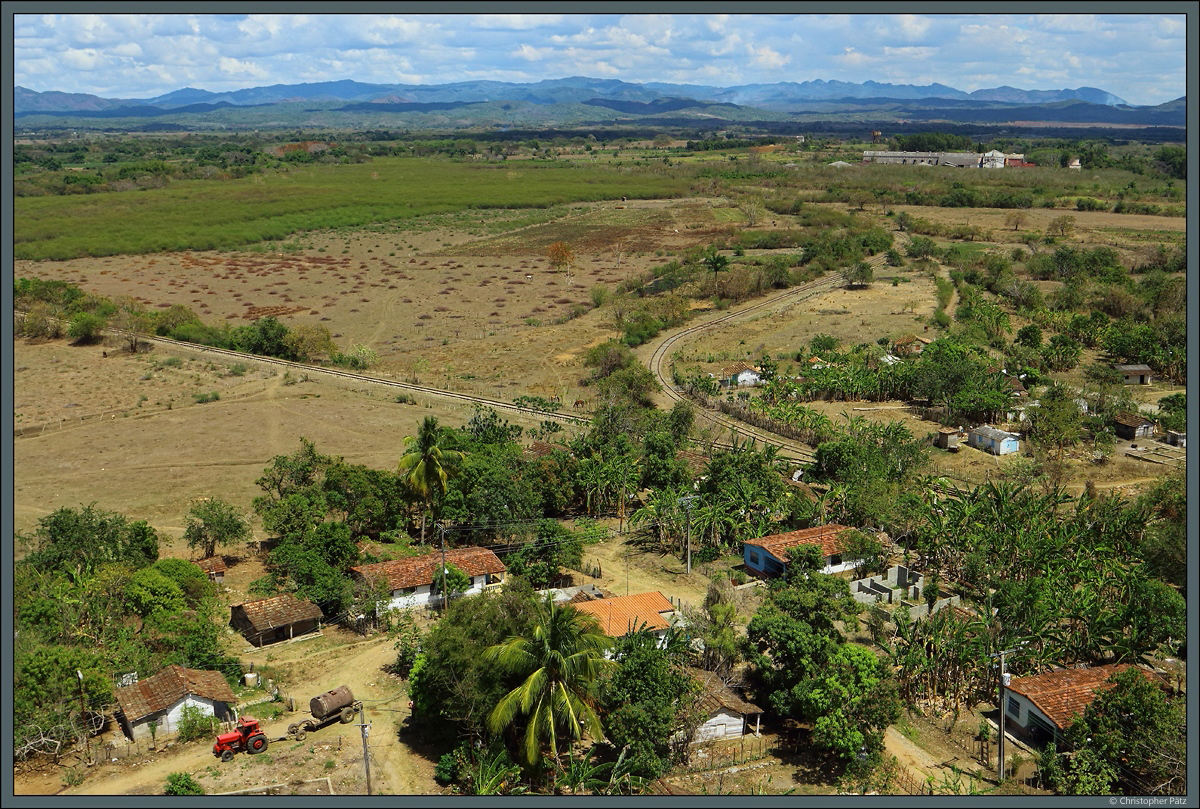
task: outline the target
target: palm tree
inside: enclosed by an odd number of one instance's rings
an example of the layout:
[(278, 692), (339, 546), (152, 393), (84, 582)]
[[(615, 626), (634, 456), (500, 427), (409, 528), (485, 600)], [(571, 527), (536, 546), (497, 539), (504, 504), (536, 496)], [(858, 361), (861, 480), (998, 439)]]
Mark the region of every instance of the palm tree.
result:
[(426, 513), (431, 509), (435, 498), (445, 494), (448, 480), (456, 471), (464, 456), (463, 452), (449, 448), (449, 437), (444, 429), (440, 427), (436, 418), (428, 415), (420, 425), (416, 436), (407, 436), (404, 440), (405, 451), (398, 464), (398, 473), (422, 500), (424, 504), (421, 519), (421, 542), (424, 543), (425, 533)]
[(594, 617), (579, 612), (571, 607), (548, 604), (539, 608), (539, 621), (528, 637), (515, 636), (484, 651), (484, 659), (525, 677), (524, 681), (501, 699), (488, 717), (487, 726), (494, 733), (500, 733), (522, 715), (527, 716), (523, 750), (527, 763), (535, 763), (539, 753), (547, 747), (551, 758), (557, 762), (560, 737), (578, 741), (585, 732), (598, 741), (603, 737), (602, 725), (595, 707), (595, 688), (602, 675), (618, 664), (604, 657), (613, 641), (604, 635)]

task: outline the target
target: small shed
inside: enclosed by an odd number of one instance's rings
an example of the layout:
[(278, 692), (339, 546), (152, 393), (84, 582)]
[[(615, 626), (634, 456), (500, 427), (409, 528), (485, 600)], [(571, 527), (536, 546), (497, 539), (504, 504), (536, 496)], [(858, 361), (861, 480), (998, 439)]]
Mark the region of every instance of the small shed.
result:
[(999, 455), (1014, 453), (1019, 451), (1019, 437), (1015, 434), (1000, 430), (989, 425), (982, 425), (972, 428), (968, 436), (968, 442), (970, 446)]
[(1186, 448), (1186, 432), (1170, 430), (1167, 433), (1167, 440), (1168, 444), (1181, 448), (1181, 449)]
[(1122, 374), (1123, 380), (1123, 384), (1130, 385), (1147, 385), (1153, 382), (1152, 370), (1148, 365), (1142, 364), (1127, 364), (1125, 365), (1117, 365), (1115, 369)]
[[(760, 734), (762, 709), (743, 699), (715, 673), (694, 668), (688, 668), (687, 673), (700, 687), (699, 705), (705, 718), (694, 734), (691, 744), (740, 738), (750, 732), (756, 736)], [(750, 722), (755, 723), (750, 730)]]
[(956, 452), (959, 448), (959, 442), (965, 436), (961, 427), (941, 427), (934, 436), (934, 442), (937, 447)]
[(227, 567), (221, 556), (212, 556), (195, 562), (208, 576), (210, 580), (218, 584), (222, 584)]
[(205, 715), (228, 721), (233, 719), (236, 699), (224, 677), (220, 672), (188, 669), (175, 664), (142, 681), (115, 689), (114, 696), (118, 705), (116, 719), (130, 740), (150, 735), (150, 726), (154, 722), (155, 732), (171, 733), (176, 730), (185, 707), (193, 706)]
[(243, 634), (252, 645), (261, 646), (293, 638), (317, 630), (324, 615), (320, 608), (311, 602), (300, 600), (290, 593), (231, 606), (231, 625)]
[(1153, 436), (1155, 430), (1155, 425), (1153, 421), (1140, 414), (1126, 411), (1119, 413), (1113, 417), (1114, 431), (1118, 437), (1129, 440)]

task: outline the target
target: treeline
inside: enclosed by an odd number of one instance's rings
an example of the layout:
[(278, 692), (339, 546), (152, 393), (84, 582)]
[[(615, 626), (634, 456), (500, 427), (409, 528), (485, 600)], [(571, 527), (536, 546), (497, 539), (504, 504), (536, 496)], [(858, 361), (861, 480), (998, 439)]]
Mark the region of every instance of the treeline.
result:
[(80, 343), (87, 343), (98, 339), (106, 328), (118, 329), (130, 350), (137, 351), (142, 338), (155, 335), (181, 341), (298, 362), (327, 361), (337, 366), (358, 370), (367, 369), (375, 354), (364, 346), (355, 346), (349, 353), (338, 350), (328, 329), (322, 325), (305, 324), (289, 327), (271, 315), (240, 326), (206, 324), (188, 307), (178, 304), (157, 311), (148, 309), (129, 295), (111, 299), (83, 292), (78, 286), (63, 281), (21, 278), (14, 281), (14, 308), (23, 313), (16, 334), (28, 337), (68, 337)]

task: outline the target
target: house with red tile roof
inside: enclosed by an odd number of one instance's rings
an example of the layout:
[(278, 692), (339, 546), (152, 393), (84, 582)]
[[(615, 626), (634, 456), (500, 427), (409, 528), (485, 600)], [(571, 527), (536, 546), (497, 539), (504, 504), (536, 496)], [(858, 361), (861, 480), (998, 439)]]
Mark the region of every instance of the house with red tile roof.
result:
[[(1004, 690), (1006, 721), (1022, 729), (1032, 740), (1041, 742), (1058, 741), (1064, 732), (1085, 710), (1098, 694), (1114, 686), (1108, 681), (1111, 676), (1133, 667), (1129, 664), (1109, 664), (1088, 668), (1062, 669), (1041, 674), (1011, 679)], [(1147, 677), (1155, 678), (1150, 672), (1139, 668)]]
[[(440, 572), (444, 557), (440, 550), (428, 554), (349, 568), (353, 577), (370, 585), (381, 583), (390, 593), (389, 610), (425, 605), (442, 598), (434, 583)], [(456, 567), (468, 576), (471, 585), (463, 594), (472, 595), (501, 585), (508, 569), (492, 550), (481, 547), (467, 547), (444, 551), (445, 565)]]
[(155, 732), (171, 733), (176, 730), (185, 707), (196, 707), (203, 715), (214, 716), (224, 721), (233, 719), (236, 698), (221, 672), (188, 669), (176, 664), (167, 667), (149, 678), (115, 689), (114, 696), (119, 707), (115, 714), (122, 729), (130, 739), (139, 738), (150, 735), (150, 722), (157, 722)]
[(755, 386), (761, 384), (761, 378), (758, 370), (744, 362), (738, 362), (721, 369), (721, 385), (728, 387), (734, 387)]
[(568, 602), (570, 606), (583, 613), (596, 617), (602, 631), (608, 636), (616, 638), (644, 628), (657, 636), (660, 642), (677, 619), (676, 607), (660, 592), (656, 591), (641, 594)]
[(256, 646), (287, 640), (317, 630), (324, 615), (320, 607), (310, 602), (301, 600), (290, 594), (284, 594), (231, 606), (231, 625), (243, 634), (249, 642)]
[(847, 548), (849, 537), (846, 532), (851, 531), (850, 527), (837, 524), (831, 524), (762, 537), (754, 540), (748, 540), (743, 543), (743, 557), (746, 570), (756, 575), (771, 578), (784, 576), (789, 559), (788, 553), (792, 548), (804, 545), (813, 545), (819, 548), (825, 563), (823, 573), (837, 573), (850, 569), (853, 565), (842, 558)]
[(208, 576), (210, 580), (218, 584), (222, 584), (224, 579), (224, 575), (228, 568), (221, 556), (212, 556), (195, 562)]

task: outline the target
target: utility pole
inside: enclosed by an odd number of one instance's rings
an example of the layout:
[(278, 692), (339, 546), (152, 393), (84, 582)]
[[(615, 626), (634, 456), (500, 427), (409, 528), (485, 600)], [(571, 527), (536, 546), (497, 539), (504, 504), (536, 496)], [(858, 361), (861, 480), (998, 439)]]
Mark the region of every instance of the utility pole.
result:
[(447, 579), (445, 540), (445, 529), (444, 522), (439, 522), (438, 525), (440, 539), (441, 553), (441, 567), (442, 575), (441, 582), (443, 609), (448, 606)]
[(90, 741), (88, 737), (88, 730), (85, 709), (83, 678), (81, 670), (77, 669), (77, 676), (79, 681), (80, 693), (80, 708), (81, 706), (80, 720), (85, 743), (86, 755), (86, 760), (90, 766), (91, 761), (90, 746)]
[(360, 727), (362, 739), (367, 795), (372, 795), (368, 742), (369, 726), (365, 720), (365, 708), (361, 704), (359, 709), (360, 721)]
[(692, 510), (692, 503), (696, 498), (695, 494), (681, 498), (681, 503), (685, 506), (686, 560), (686, 572), (690, 575), (692, 571), (691, 548), (690, 518)]
[(999, 656), (1000, 662), (999, 693), (999, 718), (998, 723), (999, 731), (997, 768), (998, 782), (1003, 782), (1005, 770), (1004, 756), (1005, 734), (1005, 717), (1006, 707), (1004, 703), (1006, 681), (1005, 660), (1007, 654), (1013, 653), (1016, 649), (1008, 649), (988, 656), (995, 658)]

